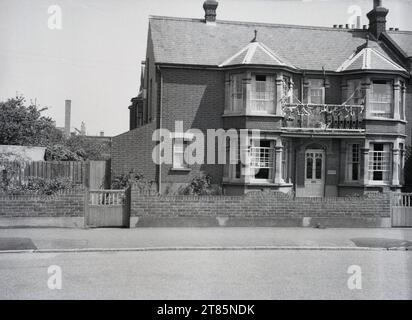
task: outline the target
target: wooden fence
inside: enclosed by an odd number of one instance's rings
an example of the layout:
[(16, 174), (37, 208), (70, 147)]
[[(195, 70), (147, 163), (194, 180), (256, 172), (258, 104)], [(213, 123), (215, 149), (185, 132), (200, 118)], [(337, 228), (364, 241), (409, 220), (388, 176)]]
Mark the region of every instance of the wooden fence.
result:
[[(0, 171), (3, 171), (3, 175), (0, 179), (7, 175), (8, 177), (21, 183), (27, 182), (28, 178), (37, 177), (46, 179), (61, 178), (67, 178), (71, 181), (77, 184), (81, 184), (94, 189), (104, 188), (108, 187), (109, 181), (109, 176), (108, 172), (109, 164), (105, 161), (48, 161), (26, 162), (16, 162), (0, 163)], [(4, 172), (5, 168), (8, 168), (8, 172)]]

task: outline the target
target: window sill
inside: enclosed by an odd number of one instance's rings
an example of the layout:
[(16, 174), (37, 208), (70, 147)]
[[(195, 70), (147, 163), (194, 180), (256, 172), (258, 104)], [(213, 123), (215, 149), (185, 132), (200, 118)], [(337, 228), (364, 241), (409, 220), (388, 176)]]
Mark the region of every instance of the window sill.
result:
[(284, 116), (280, 115), (265, 113), (226, 113), (222, 114), (222, 117), (263, 117), (280, 118), (284, 118), (282, 117)]
[(223, 181), (223, 184), (228, 185), (237, 185), (250, 186), (275, 187), (293, 187), (293, 184), (291, 183), (283, 183), (263, 182), (258, 182), (254, 181), (250, 182), (238, 181), (233, 180), (229, 180), (227, 181)]
[(192, 170), (189, 168), (170, 168), (170, 171), (177, 172), (189, 172)]
[(364, 118), (364, 121), (370, 120), (377, 121), (385, 121), (396, 122), (405, 123), (406, 125), (407, 121), (400, 119), (387, 118), (379, 117), (374, 117), (370, 116), (366, 118)]

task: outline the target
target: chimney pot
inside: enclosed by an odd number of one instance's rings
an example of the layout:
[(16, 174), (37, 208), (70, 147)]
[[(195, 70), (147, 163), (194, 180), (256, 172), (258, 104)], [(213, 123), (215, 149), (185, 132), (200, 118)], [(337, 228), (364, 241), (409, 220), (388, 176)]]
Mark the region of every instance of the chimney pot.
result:
[(346, 29), (349, 29), (349, 24), (347, 24), (345, 25)]
[(66, 137), (70, 137), (71, 116), (71, 100), (65, 100), (65, 121), (64, 132), (66, 136)]
[(343, 27), (343, 25), (339, 25), (339, 28), (342, 29)]
[(386, 31), (386, 17), (389, 11), (389, 10), (383, 7), (382, 5), (382, 1), (380, 0), (374, 0), (374, 8), (367, 14), (368, 20), (369, 18), (369, 32), (377, 39), (379, 39), (381, 34)]
[(334, 23), (333, 28), (337, 28), (338, 26), (339, 25), (335, 24)]
[(374, 0), (374, 8), (381, 7), (382, 7), (382, 0)]
[(208, 23), (214, 23), (216, 20), (216, 10), (218, 6), (218, 2), (214, 0), (206, 0), (203, 5), (203, 6), (205, 13), (205, 22)]

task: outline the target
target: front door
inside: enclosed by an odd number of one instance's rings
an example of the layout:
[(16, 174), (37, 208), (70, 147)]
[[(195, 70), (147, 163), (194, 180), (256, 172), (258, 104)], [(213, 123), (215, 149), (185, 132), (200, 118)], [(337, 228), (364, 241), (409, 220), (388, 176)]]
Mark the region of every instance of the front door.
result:
[(309, 197), (323, 197), (324, 195), (325, 174), (324, 170), (325, 166), (325, 154), (324, 150), (318, 149), (308, 149), (305, 153), (305, 185), (304, 196)]

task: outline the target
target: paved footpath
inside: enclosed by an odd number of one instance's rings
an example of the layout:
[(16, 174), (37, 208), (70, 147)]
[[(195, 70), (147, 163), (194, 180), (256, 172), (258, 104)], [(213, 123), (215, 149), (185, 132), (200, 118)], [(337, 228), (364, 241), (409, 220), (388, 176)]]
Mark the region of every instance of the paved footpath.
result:
[(11, 250), (105, 249), (158, 248), (206, 248), (210, 247), (217, 248), (251, 248), (256, 247), (335, 248), (357, 249), (355, 247), (370, 248), (393, 248), (403, 249), (408, 248), (412, 251), (412, 229), (387, 229), (383, 228), (355, 229), (349, 229), (343, 228), (335, 229), (293, 228), (148, 228), (126, 229), (74, 229), (52, 228), (31, 228), (15, 229), (0, 229), (0, 251)]

